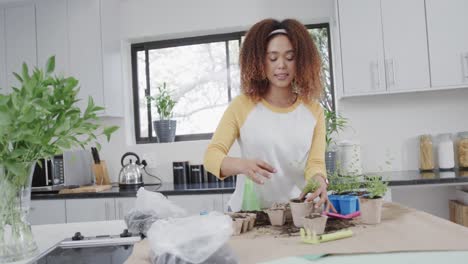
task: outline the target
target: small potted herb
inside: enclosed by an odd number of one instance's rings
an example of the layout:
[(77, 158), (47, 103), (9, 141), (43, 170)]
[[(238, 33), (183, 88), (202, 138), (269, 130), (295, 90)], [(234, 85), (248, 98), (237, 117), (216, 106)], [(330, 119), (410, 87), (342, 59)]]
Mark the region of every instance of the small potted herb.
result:
[(387, 190), (388, 182), (384, 182), (381, 176), (375, 175), (371, 176), (366, 176), (365, 187), (367, 191), (367, 194), (360, 197), (360, 201), (361, 219), (364, 224), (377, 224), (381, 222), (381, 214), (382, 210), (383, 198)]
[[(322, 212), (321, 208), (314, 209), (315, 204), (313, 201), (307, 202), (304, 197), (302, 200), (298, 198), (290, 200), (291, 211), (294, 225), (297, 227), (303, 227), (304, 217), (312, 213), (317, 212)], [(314, 178), (309, 178), (306, 185), (301, 192), (305, 194), (314, 192), (320, 187), (320, 183)]]
[(171, 96), (164, 81), (163, 85), (158, 87), (158, 94), (155, 96), (147, 96), (148, 103), (154, 100), (154, 105), (157, 109), (160, 120), (153, 121), (153, 126), (157, 136), (159, 142), (174, 142), (175, 138), (176, 130), (176, 120), (171, 119), (173, 116), (173, 109), (176, 103), (176, 102)]
[(329, 200), (334, 206), (338, 213), (342, 215), (347, 215), (359, 211), (359, 203), (358, 199), (356, 195), (362, 184), (361, 177), (354, 175), (339, 175), (337, 171), (329, 176), (329, 185), (327, 189), (332, 192), (332, 195), (329, 195)]

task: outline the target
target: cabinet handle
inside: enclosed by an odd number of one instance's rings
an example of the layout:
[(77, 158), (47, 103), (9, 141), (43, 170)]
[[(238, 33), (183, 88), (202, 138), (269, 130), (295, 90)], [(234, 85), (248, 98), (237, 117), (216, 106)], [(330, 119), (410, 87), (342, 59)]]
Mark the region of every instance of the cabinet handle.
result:
[(109, 220), (108, 217), (109, 213), (108, 212), (108, 204), (109, 203), (105, 202), (105, 219), (108, 220)]
[(375, 79), (375, 84), (378, 90), (380, 88), (381, 82), (379, 66), (379, 64), (378, 59), (375, 63), (375, 64), (371, 62), (371, 67), (374, 72), (373, 75)]
[(394, 87), (396, 83), (395, 73), (394, 60), (392, 59), (389, 61), (391, 62), (392, 78), (392, 83), (391, 83)]
[(465, 71), (463, 72), (465, 72), (465, 76), (464, 76), (468, 81), (468, 53), (466, 53), (464, 54), (465, 64), (465, 69), (464, 67)]
[(119, 219), (123, 219), (124, 218), (123, 213), (123, 207), (121, 202), (119, 202)]

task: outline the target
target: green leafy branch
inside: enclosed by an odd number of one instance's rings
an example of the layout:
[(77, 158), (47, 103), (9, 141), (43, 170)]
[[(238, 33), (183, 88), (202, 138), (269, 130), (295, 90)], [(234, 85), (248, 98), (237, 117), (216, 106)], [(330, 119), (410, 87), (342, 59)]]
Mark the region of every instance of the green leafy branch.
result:
[[(30, 75), (27, 65), (23, 64), (21, 74), (13, 73), (21, 84), (20, 88), (13, 87), (13, 91), (6, 95), (0, 94), (0, 164), (12, 173), (5, 174), (11, 179), (20, 172), (22, 163), (33, 162), (40, 158), (46, 158), (60, 153), (64, 150), (78, 146), (84, 148), (88, 143), (95, 142), (99, 148), (98, 137), (104, 134), (109, 141), (112, 133), (119, 128), (115, 126), (104, 127), (100, 124), (97, 113), (105, 108), (96, 106), (91, 96), (84, 112), (77, 106), (78, 80), (72, 77), (56, 77), (52, 76), (55, 66), (55, 57), (50, 57), (47, 62), (45, 71), (36, 67)], [(18, 179), (18, 184), (23, 181)]]

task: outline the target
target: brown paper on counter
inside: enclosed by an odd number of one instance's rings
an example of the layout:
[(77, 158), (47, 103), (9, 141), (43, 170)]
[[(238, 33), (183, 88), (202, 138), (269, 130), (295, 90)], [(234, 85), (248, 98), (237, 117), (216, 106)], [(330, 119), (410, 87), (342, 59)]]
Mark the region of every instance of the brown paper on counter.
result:
[(354, 232), (353, 237), (324, 243), (317, 245), (304, 244), (300, 242), (300, 237), (286, 237), (260, 236), (256, 237), (252, 232), (231, 239), (229, 244), (239, 257), (240, 263), (254, 263), (276, 259), (289, 256), (295, 256), (309, 254), (345, 254), (368, 253), (381, 253), (415, 251), (439, 251), (468, 250), (468, 228), (456, 224), (449, 221), (424, 212), (402, 206), (395, 203), (384, 203), (382, 217), (382, 223), (377, 225), (358, 225), (349, 229)]
[[(316, 245), (304, 244), (300, 242), (300, 237), (276, 237), (266, 234), (259, 235), (254, 232), (250, 232), (237, 236), (232, 237), (229, 244), (238, 257), (241, 263), (256, 263), (291, 256), (296, 256), (310, 254), (344, 254), (401, 252), (410, 251), (441, 251), (468, 250), (468, 228), (456, 224), (446, 220), (421, 211), (404, 207), (395, 203), (384, 203), (382, 217), (382, 223), (375, 225), (361, 225), (357, 219), (357, 226), (350, 228), (354, 233), (352, 237)], [(149, 246), (147, 242), (141, 242), (127, 263), (151, 263), (148, 258)]]

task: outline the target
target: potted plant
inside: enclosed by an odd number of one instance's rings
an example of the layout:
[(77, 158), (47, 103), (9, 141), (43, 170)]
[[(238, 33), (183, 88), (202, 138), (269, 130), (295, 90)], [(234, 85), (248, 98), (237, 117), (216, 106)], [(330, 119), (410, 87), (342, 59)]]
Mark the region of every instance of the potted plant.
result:
[(364, 224), (377, 224), (381, 222), (381, 214), (383, 201), (382, 197), (386, 194), (388, 182), (384, 182), (381, 176), (374, 175), (372, 176), (366, 176), (365, 183), (365, 187), (367, 191), (367, 195), (360, 196), (360, 201), (361, 219)]
[(326, 168), (328, 173), (334, 173), (336, 169), (336, 143), (333, 138), (333, 135), (343, 131), (347, 124), (348, 120), (335, 111), (328, 108), (329, 107), (324, 107), (324, 113), (326, 125), (326, 142), (327, 146), (325, 154), (325, 158)]
[[(309, 202), (305, 201), (305, 197), (302, 199), (297, 198), (295, 199), (291, 199), (290, 202), (292, 216), (293, 222), (296, 227), (303, 227), (304, 217), (312, 213), (317, 212), (321, 213), (322, 209), (320, 208), (314, 208), (315, 203), (312, 201)], [(306, 186), (303, 188), (302, 193), (312, 193), (316, 191), (320, 187), (320, 183), (314, 178), (309, 178), (307, 181)]]
[(157, 109), (160, 120), (153, 121), (153, 126), (155, 131), (158, 138), (158, 142), (174, 142), (176, 131), (176, 120), (172, 120), (173, 112), (172, 112), (176, 102), (171, 96), (168, 90), (165, 81), (163, 85), (158, 87), (158, 94), (155, 96), (148, 96), (147, 98), (148, 102), (154, 101), (154, 105)]
[(328, 175), (329, 183), (327, 190), (332, 193), (329, 197), (330, 202), (333, 204), (338, 213), (344, 216), (355, 212), (360, 210), (359, 201), (357, 195), (362, 185), (362, 181), (361, 176), (355, 175), (340, 175), (338, 169), (335, 173)]
[(47, 62), (45, 70), (35, 69), (30, 76), (27, 65), (23, 64), (21, 75), (13, 73), (22, 85), (18, 88), (14, 88), (10, 94), (0, 94), (0, 231), (0, 263), (23, 259), (29, 257), (35, 253), (37, 249), (29, 224), (26, 219), (29, 210), (32, 176), (36, 162), (39, 158), (47, 158), (60, 153), (64, 150), (74, 147), (83, 147), (96, 140), (98, 136), (105, 135), (108, 140), (117, 127), (103, 127), (98, 121), (97, 112), (105, 109), (95, 105), (90, 96), (86, 108), (83, 112), (77, 105), (78, 81), (72, 77), (65, 78), (52, 76), (55, 65), (55, 58), (51, 57)]

